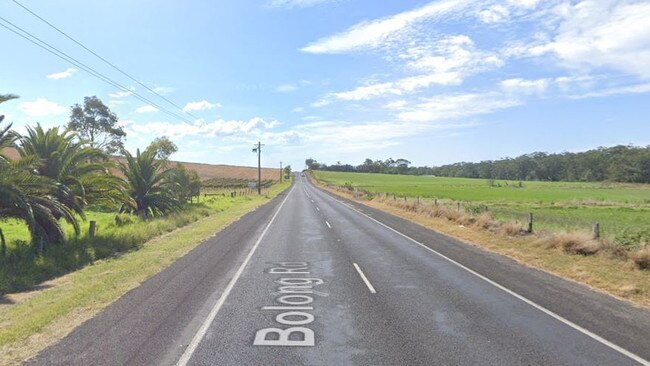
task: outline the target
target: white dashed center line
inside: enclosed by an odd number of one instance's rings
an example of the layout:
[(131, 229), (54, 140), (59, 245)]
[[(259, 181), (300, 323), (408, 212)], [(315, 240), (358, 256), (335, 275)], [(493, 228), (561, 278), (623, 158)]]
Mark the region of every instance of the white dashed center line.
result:
[(374, 288), (365, 275), (360, 268), (356, 263), (353, 263), (354, 266), (362, 279), (365, 283), (371, 293), (375, 294), (376, 292), (375, 288)]
[(325, 222), (329, 229), (330, 228), (331, 230), (332, 227), (328, 221), (325, 221)]

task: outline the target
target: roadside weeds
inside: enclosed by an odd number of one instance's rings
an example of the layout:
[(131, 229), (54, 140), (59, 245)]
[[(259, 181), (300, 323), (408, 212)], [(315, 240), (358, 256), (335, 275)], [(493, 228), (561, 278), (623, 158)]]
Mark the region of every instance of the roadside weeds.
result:
[(6, 304), (0, 303), (0, 365), (17, 365), (34, 356), (40, 351), (62, 339), (76, 327), (92, 317), (104, 308), (149, 278), (161, 271), (186, 254), (203, 241), (284, 191), (291, 184), (287, 182), (273, 187), (267, 196), (249, 198), (245, 197), (239, 202), (196, 222), (154, 238), (146, 243), (138, 250), (124, 253), (117, 257), (101, 260), (81, 269), (42, 284), (41, 289), (26, 293), (11, 295), (8, 298), (15, 303)]
[(650, 246), (630, 253), (606, 241), (593, 240), (589, 234), (574, 232), (548, 233), (529, 234), (520, 222), (498, 222), (488, 211), (473, 215), (459, 208), (440, 205), (426, 204), (413, 200), (398, 200), (375, 197), (370, 199), (348, 189), (339, 190), (328, 186), (310, 177), (318, 186), (332, 193), (389, 213), (458, 239), (465, 242), (511, 258), (521, 263), (589, 286), (595, 289), (626, 300), (643, 307), (650, 308), (650, 270)]

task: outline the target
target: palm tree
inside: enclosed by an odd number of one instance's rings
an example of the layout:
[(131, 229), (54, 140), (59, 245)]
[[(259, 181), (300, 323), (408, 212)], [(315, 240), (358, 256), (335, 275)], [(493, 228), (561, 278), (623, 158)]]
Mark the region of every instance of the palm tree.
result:
[(39, 161), (37, 169), (39, 175), (51, 178), (67, 188), (74, 194), (70, 197), (63, 196), (59, 197), (68, 207), (83, 217), (83, 209), (87, 204), (100, 203), (114, 204), (117, 202), (122, 203), (128, 199), (127, 188), (125, 181), (109, 173), (109, 168), (114, 166), (101, 149), (92, 147), (85, 141), (78, 139), (77, 135), (67, 130), (60, 131), (58, 127), (45, 130), (38, 124), (35, 128), (27, 127), (27, 135), (20, 138), (19, 154), (24, 158), (31, 156), (37, 157)]
[(125, 204), (122, 208), (122, 212), (131, 212), (145, 218), (165, 214), (177, 210), (180, 204), (181, 204), (174, 193), (173, 189), (174, 184), (168, 178), (172, 171), (166, 167), (166, 160), (156, 160), (157, 152), (155, 148), (147, 148), (142, 154), (138, 148), (136, 156), (131, 155), (128, 151), (124, 151), (126, 162), (120, 164), (120, 169), (124, 175), (130, 188), (130, 194), (133, 202)]
[[(72, 224), (78, 233), (79, 227), (73, 212), (58, 200), (55, 193), (62, 195), (68, 194), (68, 191), (49, 178), (38, 176), (33, 170), (36, 160), (33, 156), (16, 161), (10, 161), (6, 159), (0, 159), (0, 219), (15, 218), (23, 220), (27, 223), (34, 242), (41, 251), (45, 241), (58, 241), (64, 238), (64, 232), (57, 218), (52, 213), (58, 211), (59, 217)], [(11, 125), (0, 130), (0, 150), (12, 147), (17, 137), (10, 129)], [(6, 245), (4, 235), (0, 229), (0, 250), (3, 257), (6, 252)]]
[(41, 252), (45, 243), (59, 242), (65, 240), (65, 233), (59, 220), (62, 219), (72, 225), (77, 234), (81, 231), (74, 211), (60, 201), (58, 197), (70, 196), (71, 192), (64, 186), (48, 178), (34, 174), (31, 168), (36, 161), (32, 157), (7, 164), (0, 164), (0, 219), (13, 218), (24, 220), (27, 224), (31, 234), (32, 240)]

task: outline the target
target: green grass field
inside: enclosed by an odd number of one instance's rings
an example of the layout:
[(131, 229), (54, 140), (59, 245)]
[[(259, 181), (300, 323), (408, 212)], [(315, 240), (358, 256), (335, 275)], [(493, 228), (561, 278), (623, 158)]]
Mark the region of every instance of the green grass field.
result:
[(525, 221), (529, 211), (535, 214), (537, 230), (589, 230), (594, 223), (600, 223), (604, 234), (613, 238), (644, 231), (650, 232), (650, 185), (638, 185), (601, 182), (523, 182), (521, 187), (517, 181), (494, 180), (492, 187), (487, 180), (477, 179), (356, 173), (348, 173), (321, 171), (314, 171), (315, 178), (323, 182), (338, 185), (351, 185), (360, 189), (375, 193), (380, 192), (400, 196), (439, 199), (441, 203), (455, 204), (449, 201), (462, 201), (464, 206), (487, 205), (498, 219)]
[[(0, 258), (0, 295), (4, 293), (26, 290), (44, 281), (78, 269), (95, 261), (138, 248), (149, 239), (196, 221), (202, 218), (257, 199), (257, 195), (230, 197), (230, 190), (214, 191), (209, 192), (216, 195), (201, 198), (199, 203), (188, 204), (178, 212), (166, 216), (145, 220), (133, 215), (120, 214), (120, 222), (116, 222), (116, 212), (103, 212), (90, 209), (86, 212), (86, 221), (81, 223), (81, 232), (79, 236), (75, 236), (71, 225), (64, 223), (68, 238), (68, 242), (48, 247), (43, 256), (37, 256), (33, 247), (30, 243), (31, 238), (26, 223), (16, 220), (0, 221), (0, 225), (7, 242), (7, 258)], [(88, 233), (90, 220), (97, 221), (96, 238), (90, 239)], [(271, 189), (265, 188), (264, 193), (277, 189), (274, 185)]]
[[(245, 214), (265, 203), (289, 187), (290, 181), (273, 185), (263, 196), (217, 197), (207, 200), (205, 206), (194, 206), (208, 211), (205, 217), (192, 222), (177, 230), (174, 225), (182, 223), (173, 221), (191, 219), (193, 214), (186, 212), (182, 216), (168, 217), (133, 223), (119, 227), (110, 226), (115, 214), (108, 214), (105, 221), (98, 223), (98, 237), (101, 233), (114, 240), (121, 234), (135, 243), (149, 235), (153, 236), (129, 250), (90, 263), (84, 267), (53, 280), (45, 286), (32, 292), (0, 296), (0, 365), (17, 365), (63, 337), (75, 327), (130, 290), (162, 270), (194, 248), (202, 241), (218, 232)], [(154, 235), (157, 231), (170, 234), (164, 235)]]

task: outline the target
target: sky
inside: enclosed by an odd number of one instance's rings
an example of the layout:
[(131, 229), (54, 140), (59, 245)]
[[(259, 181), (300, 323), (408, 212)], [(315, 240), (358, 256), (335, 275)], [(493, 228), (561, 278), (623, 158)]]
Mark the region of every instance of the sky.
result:
[[(407, 158), (415, 165), (433, 165), (511, 157), (535, 151), (555, 152), (576, 151), (620, 144), (650, 145), (650, 1), (479, 0), (400, 1), (360, 0), (222, 0), (218, 1), (114, 0), (101, 2), (74, 0), (41, 1), (23, 0), (18, 1), (148, 87), (136, 83), (57, 32), (10, 0), (0, 2), (0, 25), (11, 22), (125, 87), (126, 91), (110, 85), (0, 27), (0, 94), (13, 93), (21, 97), (0, 105), (0, 111), (18, 132), (38, 122), (47, 127), (67, 124), (71, 106), (94, 94), (116, 113), (127, 134), (126, 146), (130, 151), (147, 146), (156, 136), (169, 136), (180, 148), (173, 160), (254, 166), (257, 160), (251, 149), (258, 140), (263, 143), (262, 165), (270, 167), (289, 164), (296, 170), (303, 168), (306, 157), (330, 164), (340, 162), (359, 164), (365, 159)], [(136, 99), (133, 92), (150, 100), (153, 104)], [(169, 104), (150, 89), (174, 103)]]

